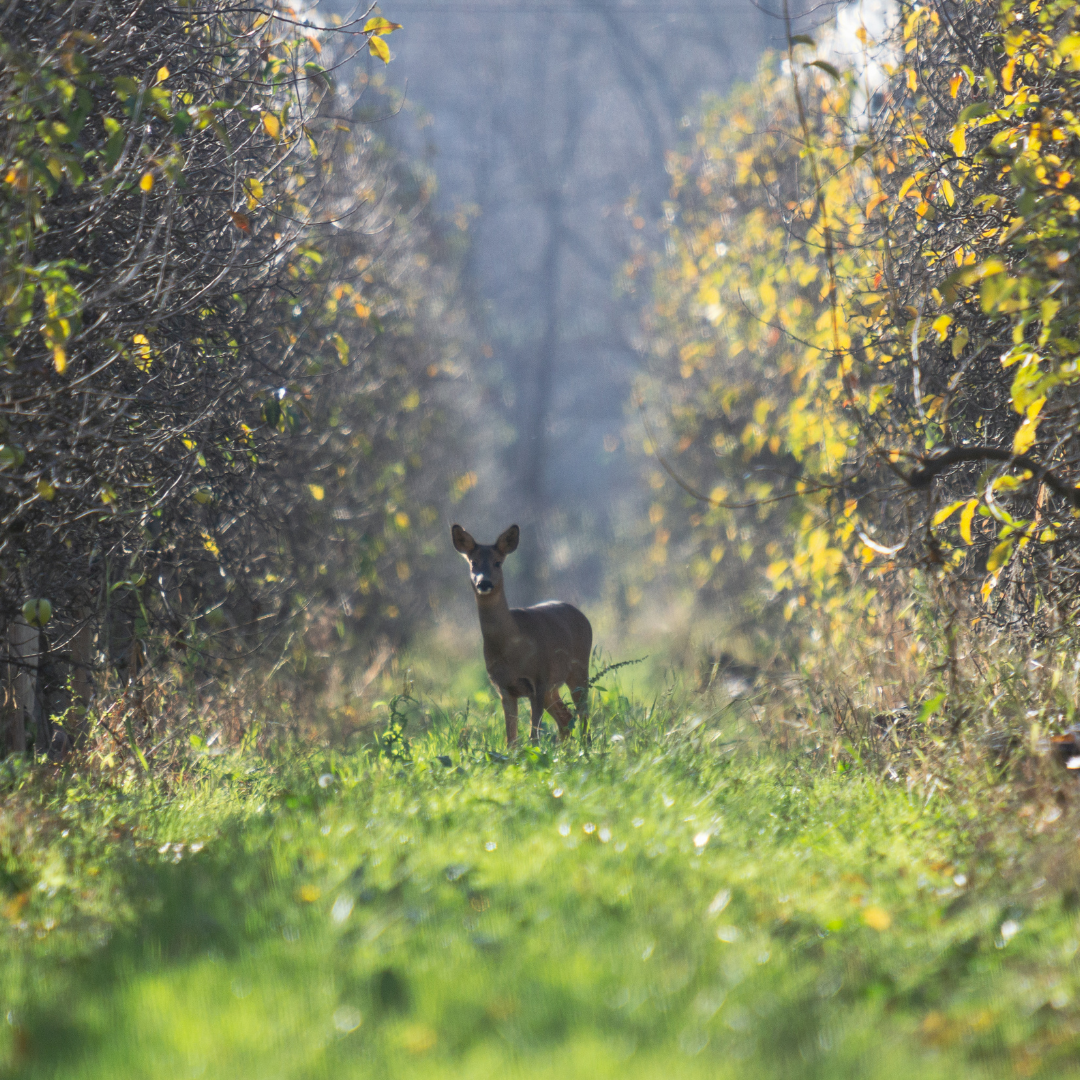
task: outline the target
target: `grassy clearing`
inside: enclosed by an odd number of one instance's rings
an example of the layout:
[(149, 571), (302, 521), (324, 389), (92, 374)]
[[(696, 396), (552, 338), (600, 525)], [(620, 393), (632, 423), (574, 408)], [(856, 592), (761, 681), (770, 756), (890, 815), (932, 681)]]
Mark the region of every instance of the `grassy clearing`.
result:
[(728, 711), (701, 719), (670, 703), (647, 710), (609, 691), (592, 754), (549, 747), (502, 761), (495, 713), (440, 712), (403, 761), (401, 743), (349, 753), (195, 754), (184, 773), (150, 779), (118, 767), (87, 780), (12, 774), (2, 822), (4, 950), (0, 973), (7, 1023), (0, 1026), (0, 1058), (9, 1077), (89, 1077), (550, 1076), (988, 1076), (1080, 1074), (1076, 907), (1069, 814), (1038, 813), (1007, 829), (968, 810), (852, 768), (842, 773), (818, 754), (763, 751), (748, 719)]

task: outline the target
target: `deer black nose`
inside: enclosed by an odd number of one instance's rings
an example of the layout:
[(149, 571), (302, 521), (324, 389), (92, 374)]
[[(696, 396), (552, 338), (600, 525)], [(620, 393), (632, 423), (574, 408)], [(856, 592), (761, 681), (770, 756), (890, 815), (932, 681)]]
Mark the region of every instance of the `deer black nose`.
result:
[(493, 590), (493, 584), (491, 580), (486, 578), (479, 578), (476, 582), (476, 588), (479, 593), (484, 594), (488, 593)]

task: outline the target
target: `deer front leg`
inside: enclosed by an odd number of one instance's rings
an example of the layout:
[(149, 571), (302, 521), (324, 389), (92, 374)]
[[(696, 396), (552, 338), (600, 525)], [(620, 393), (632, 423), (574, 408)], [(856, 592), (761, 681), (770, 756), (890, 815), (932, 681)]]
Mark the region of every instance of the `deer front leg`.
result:
[(531, 717), (531, 724), (530, 737), (533, 744), (539, 744), (540, 729), (541, 721), (545, 706), (545, 695), (543, 689), (538, 689), (536, 693), (530, 697)]
[(500, 691), (504, 711), (507, 742), (508, 748), (512, 749), (517, 745), (518, 729), (518, 699), (506, 691)]

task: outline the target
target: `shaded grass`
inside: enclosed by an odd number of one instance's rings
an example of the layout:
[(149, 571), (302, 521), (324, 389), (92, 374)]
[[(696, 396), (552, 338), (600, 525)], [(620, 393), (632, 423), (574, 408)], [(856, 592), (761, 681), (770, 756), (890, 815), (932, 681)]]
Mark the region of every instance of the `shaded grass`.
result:
[(1078, 1073), (1077, 936), (1068, 810), (1040, 835), (988, 828), (974, 800), (946, 802), (806, 754), (764, 750), (736, 709), (693, 715), (673, 698), (635, 704), (613, 685), (602, 697), (593, 752), (550, 745), (502, 761), (497, 713), (397, 702), (423, 716), (420, 738), (383, 748), (193, 756), (184, 774), (150, 779), (116, 770), (88, 779), (12, 775), (4, 818), (6, 949), (0, 972), (7, 1023), (0, 1026), (0, 1054), (11, 1077), (618, 1076), (1066, 1076)]

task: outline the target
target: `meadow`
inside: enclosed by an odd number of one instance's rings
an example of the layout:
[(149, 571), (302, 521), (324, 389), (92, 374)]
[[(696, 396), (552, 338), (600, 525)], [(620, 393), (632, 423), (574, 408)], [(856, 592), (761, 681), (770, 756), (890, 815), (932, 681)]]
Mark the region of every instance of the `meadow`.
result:
[(551, 741), (507, 755), (499, 714), (480, 688), (442, 705), (418, 695), (383, 701), (377, 737), (330, 749), (293, 741), (227, 746), (193, 735), (180, 766), (158, 774), (116, 749), (76, 772), (5, 764), (0, 874), (2, 922), (0, 1061), (6, 1077), (627, 1077), (1064, 1076), (1080, 1074), (1076, 954), (1080, 937), (1074, 831), (1060, 801), (1018, 803), (989, 772), (967, 792), (927, 790), (891, 767), (854, 766), (821, 742), (768, 738), (760, 706), (666, 688), (647, 696), (621, 671), (602, 680), (591, 747)]

